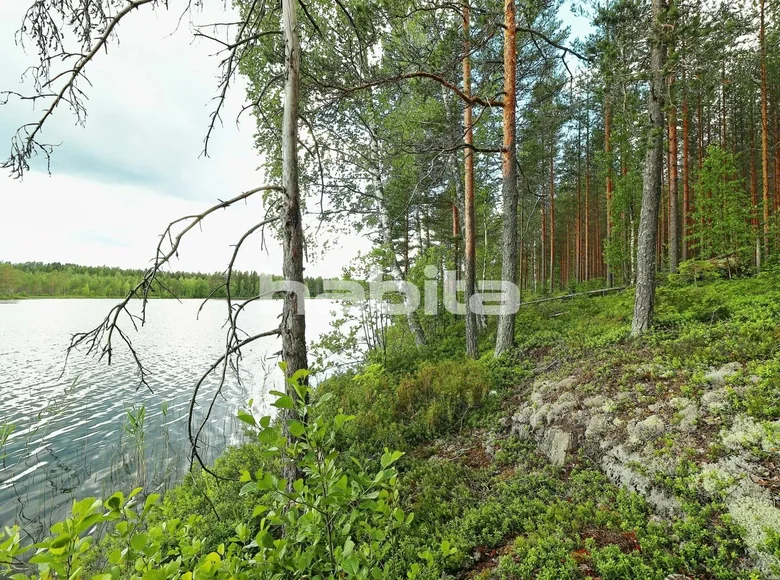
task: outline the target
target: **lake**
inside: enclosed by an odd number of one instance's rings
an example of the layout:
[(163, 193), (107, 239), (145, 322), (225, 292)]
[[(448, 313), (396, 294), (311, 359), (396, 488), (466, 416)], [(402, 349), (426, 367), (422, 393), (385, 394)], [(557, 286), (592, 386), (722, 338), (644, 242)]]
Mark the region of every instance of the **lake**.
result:
[[(117, 341), (111, 366), (81, 352), (72, 353), (65, 367), (65, 353), (71, 334), (95, 328), (118, 299), (48, 300), (43, 299), (0, 303), (0, 427), (14, 425), (4, 446), (0, 436), (0, 527), (18, 522), (35, 537), (68, 512), (72, 499), (95, 495), (104, 497), (116, 490), (142, 485), (148, 490), (163, 490), (181, 479), (189, 464), (190, 448), (187, 436), (188, 409), (194, 384), (224, 350), (225, 301), (209, 301), (197, 316), (201, 300), (153, 300), (148, 303), (147, 324), (136, 333), (128, 321), (122, 328), (128, 332), (145, 367), (150, 371), (149, 388), (140, 386), (134, 363), (127, 349)], [(257, 411), (267, 410), (267, 391), (282, 386), (282, 375), (277, 366), (281, 340), (271, 336), (257, 341), (244, 351), (239, 381), (229, 378), (203, 430), (201, 454), (210, 462), (229, 445), (241, 442), (243, 434), (235, 413), (252, 398)], [(283, 302), (266, 300), (252, 303), (245, 310), (241, 327), (250, 335), (277, 327)], [(330, 330), (332, 301), (311, 299), (307, 303), (307, 343)], [(214, 374), (203, 384), (195, 417), (202, 421), (219, 381)]]

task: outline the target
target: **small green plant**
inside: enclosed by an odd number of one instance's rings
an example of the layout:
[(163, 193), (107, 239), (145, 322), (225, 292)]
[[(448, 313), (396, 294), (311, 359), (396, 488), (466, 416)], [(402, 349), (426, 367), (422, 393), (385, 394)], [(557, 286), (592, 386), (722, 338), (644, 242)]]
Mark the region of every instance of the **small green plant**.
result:
[(5, 467), (5, 458), (6, 460), (5, 448), (8, 440), (16, 427), (12, 424), (5, 424), (0, 426), (0, 462)]
[(310, 404), (311, 390), (303, 383), (308, 372), (300, 371), (287, 381), (289, 394), (273, 391), (278, 400), (272, 405), (281, 410), (293, 411), (286, 424), (274, 424), (269, 416), (257, 420), (249, 411), (239, 414), (240, 419), (257, 430), (257, 438), (264, 446), (267, 457), (293, 463), (299, 476), (294, 480), (287, 480), (270, 471), (260, 469), (254, 473), (243, 471), (242, 480), (246, 482), (241, 494), (256, 497), (254, 516), (259, 518), (259, 528), (252, 545), (270, 578), (333, 578), (338, 577), (387, 578), (383, 563), (393, 545), (397, 532), (412, 522), (413, 514), (406, 514), (399, 506), (398, 476), (394, 465), (404, 453), (385, 450), (381, 457), (379, 471), (369, 473), (362, 462), (355, 458), (350, 462), (343, 462), (336, 447), (337, 432), (355, 416), (339, 414), (330, 419), (317, 414), (318, 407), (327, 403), (329, 398), (326, 394)]
[(135, 456), (136, 477), (142, 486), (145, 484), (147, 476), (146, 471), (145, 425), (146, 409), (144, 405), (134, 406), (126, 411), (125, 433), (130, 437), (133, 447), (133, 452)]

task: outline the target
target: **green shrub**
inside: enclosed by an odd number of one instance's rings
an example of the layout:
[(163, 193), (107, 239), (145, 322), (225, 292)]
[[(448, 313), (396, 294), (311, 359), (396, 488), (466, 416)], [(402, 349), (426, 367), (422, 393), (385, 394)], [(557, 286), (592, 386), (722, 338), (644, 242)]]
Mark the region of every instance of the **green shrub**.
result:
[(470, 360), (454, 361), (449, 360), (436, 363), (424, 363), (413, 376), (402, 379), (397, 392), (396, 412), (399, 419), (418, 428), (412, 430), (412, 437), (435, 437), (461, 428), (467, 414), (482, 402), (488, 392), (488, 382), (483, 367), (475, 361)]

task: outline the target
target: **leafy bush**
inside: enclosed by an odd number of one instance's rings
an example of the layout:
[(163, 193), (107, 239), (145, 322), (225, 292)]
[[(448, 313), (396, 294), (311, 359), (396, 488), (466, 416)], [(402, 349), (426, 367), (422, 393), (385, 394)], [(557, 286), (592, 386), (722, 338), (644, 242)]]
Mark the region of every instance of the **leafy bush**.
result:
[(402, 379), (397, 394), (396, 411), (400, 419), (417, 427), (415, 435), (419, 437), (433, 437), (456, 430), (462, 426), (468, 412), (480, 404), (488, 392), (488, 383), (482, 366), (473, 360), (453, 361), (449, 360), (436, 363), (426, 363), (412, 376)]
[[(266, 465), (276, 466), (294, 462), (296, 478), (288, 481), (266, 467), (241, 471), (241, 495), (254, 503), (251, 516), (236, 524), (233, 537), (209, 551), (197, 525), (198, 516), (192, 516), (184, 525), (179, 518), (164, 519), (164, 510), (157, 514), (159, 494), (149, 495), (139, 509), (140, 487), (125, 498), (121, 492), (113, 495), (104, 503), (91, 497), (74, 503), (71, 517), (52, 526), (52, 536), (35, 545), (24, 545), (18, 527), (0, 532), (0, 574), (13, 574), (14, 580), (65, 578), (77, 580), (85, 576), (86, 565), (95, 559), (95, 539), (102, 528), (108, 534), (102, 545), (109, 550), (104, 569), (92, 577), (96, 580), (138, 579), (151, 580), (207, 578), (231, 579), (346, 578), (392, 578), (385, 562), (397, 542), (401, 531), (413, 521), (413, 514), (401, 510), (397, 471), (394, 466), (403, 453), (384, 450), (378, 471), (369, 471), (358, 461), (342, 462), (336, 447), (337, 432), (354, 418), (343, 414), (330, 418), (318, 413), (318, 406), (326, 403), (329, 397), (321, 397), (311, 405), (306, 403), (311, 393), (301, 382), (306, 373), (298, 373), (288, 382), (295, 396), (277, 392), (274, 406), (290, 413), (286, 420), (273, 424), (270, 417), (256, 419), (251, 413), (241, 412), (238, 417), (256, 431)], [(421, 578), (430, 567), (437, 567), (455, 552), (448, 544), (441, 544), (435, 555), (428, 550), (419, 553), (419, 561), (410, 563), (408, 579)], [(35, 553), (25, 565), (23, 556), (34, 549)]]
[(670, 284), (681, 285), (712, 281), (723, 278), (723, 274), (716, 263), (710, 260), (687, 260), (679, 264), (677, 273), (669, 275), (668, 280)]

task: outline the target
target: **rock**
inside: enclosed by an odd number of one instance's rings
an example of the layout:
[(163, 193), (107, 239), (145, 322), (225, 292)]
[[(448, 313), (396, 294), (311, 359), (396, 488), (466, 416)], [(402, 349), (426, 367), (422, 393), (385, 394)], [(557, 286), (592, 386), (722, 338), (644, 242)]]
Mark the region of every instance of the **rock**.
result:
[(588, 423), (585, 433), (586, 439), (593, 439), (599, 437), (608, 430), (609, 421), (607, 415), (603, 414), (596, 414), (591, 417)]
[(552, 424), (569, 416), (576, 407), (577, 405), (575, 401), (565, 401), (561, 402), (559, 401), (549, 406), (549, 409), (546, 416), (547, 423)]
[(550, 406), (547, 402), (537, 409), (537, 410), (530, 418), (529, 422), (532, 430), (536, 430), (545, 424), (546, 419)]
[(530, 439), (531, 435), (531, 427), (527, 424), (515, 424), (512, 428), (510, 434), (516, 437), (518, 440), (523, 441)]
[(521, 424), (525, 424), (529, 423), (530, 419), (534, 412), (532, 408), (527, 406), (520, 409), (516, 414), (512, 416), (512, 423), (516, 425)]
[(727, 378), (736, 374), (743, 368), (742, 363), (736, 362), (726, 364), (717, 370), (712, 370), (704, 376), (705, 380), (713, 384), (720, 385), (724, 384)]
[(572, 439), (571, 434), (556, 428), (552, 428), (546, 433), (541, 444), (541, 450), (548, 458), (553, 465), (560, 466), (564, 464), (567, 453), (571, 447)]

